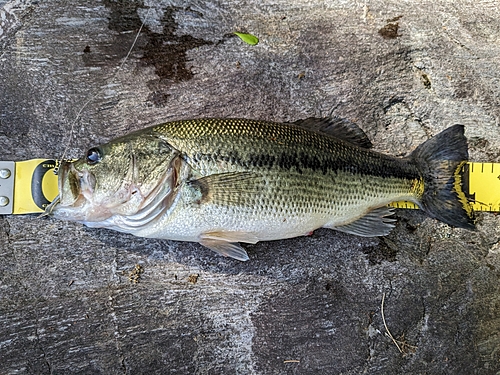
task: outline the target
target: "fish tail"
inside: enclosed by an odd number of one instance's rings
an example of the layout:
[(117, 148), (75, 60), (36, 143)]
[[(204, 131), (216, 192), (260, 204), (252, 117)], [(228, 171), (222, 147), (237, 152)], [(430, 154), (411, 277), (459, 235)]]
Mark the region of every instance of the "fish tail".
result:
[(418, 204), (428, 215), (455, 227), (470, 229), (475, 229), (474, 213), (462, 188), (462, 180), (461, 169), (468, 159), (468, 147), (463, 125), (454, 125), (423, 143), (414, 150), (410, 156), (417, 165), (423, 176), (424, 189)]

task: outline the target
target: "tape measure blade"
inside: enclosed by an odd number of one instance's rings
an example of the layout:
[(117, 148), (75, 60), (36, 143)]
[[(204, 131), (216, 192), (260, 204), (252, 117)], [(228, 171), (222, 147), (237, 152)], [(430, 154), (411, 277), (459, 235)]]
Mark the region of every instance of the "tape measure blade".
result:
[(472, 204), (474, 210), (479, 211), (500, 211), (500, 163), (493, 163), (469, 162), (469, 175), (468, 179), (469, 185), (469, 189), (468, 194), (473, 203)]
[(16, 166), (14, 194), (13, 214), (18, 214), (39, 213), (43, 212), (45, 207), (58, 195), (57, 176), (52, 172), (56, 164), (55, 160), (45, 159), (32, 159), (23, 161), (16, 162)]
[(392, 202), (389, 206), (394, 208), (405, 209), (419, 209), (418, 205), (415, 204), (415, 203), (408, 201), (400, 201), (396, 202)]
[[(54, 175), (53, 170), (56, 164), (56, 160), (46, 159), (32, 159), (18, 162), (6, 161), (0, 161), (0, 214), (18, 214), (39, 213), (43, 212), (45, 207), (58, 195), (57, 176)], [(472, 203), (473, 209), (477, 211), (500, 211), (500, 163), (469, 162), (463, 167), (462, 174), (463, 190)], [(401, 201), (390, 203), (390, 207), (405, 209), (419, 209), (413, 202)], [(10, 173), (10, 178), (1, 178), (2, 172), (5, 175)], [(8, 173), (1, 171), (7, 169)]]

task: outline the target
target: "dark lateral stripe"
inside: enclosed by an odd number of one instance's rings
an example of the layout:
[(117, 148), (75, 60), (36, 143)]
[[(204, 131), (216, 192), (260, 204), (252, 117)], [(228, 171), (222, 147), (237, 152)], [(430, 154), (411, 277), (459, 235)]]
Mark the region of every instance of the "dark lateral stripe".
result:
[(269, 170), (276, 167), (286, 170), (295, 170), (302, 174), (305, 170), (324, 173), (342, 171), (355, 174), (375, 176), (386, 178), (390, 178), (411, 179), (420, 178), (420, 174), (415, 166), (407, 160), (394, 158), (369, 151), (363, 151), (358, 157), (353, 153), (346, 155), (342, 158), (321, 158), (316, 155), (311, 155), (303, 152), (293, 153), (287, 153), (283, 152), (275, 155), (262, 153), (258, 154), (250, 154), (244, 157), (234, 150), (225, 155), (219, 152), (213, 153), (197, 153), (192, 156), (193, 162), (225, 162), (247, 168), (263, 168)]

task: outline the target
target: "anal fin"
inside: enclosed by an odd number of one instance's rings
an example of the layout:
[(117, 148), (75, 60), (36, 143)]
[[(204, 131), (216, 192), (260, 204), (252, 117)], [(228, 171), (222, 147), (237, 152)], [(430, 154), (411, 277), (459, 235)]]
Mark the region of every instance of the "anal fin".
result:
[(230, 231), (212, 231), (203, 233), (200, 237), (199, 243), (208, 248), (224, 256), (233, 258), (241, 261), (245, 261), (249, 260), (248, 254), (241, 246), (238, 242), (254, 243), (258, 242), (258, 238), (253, 234), (248, 232)]
[(331, 228), (339, 231), (365, 237), (386, 236), (394, 228), (394, 224), (391, 224), (397, 220), (393, 218), (388, 217), (394, 214), (394, 210), (386, 206), (372, 210), (364, 216), (351, 223), (345, 225), (333, 227)]

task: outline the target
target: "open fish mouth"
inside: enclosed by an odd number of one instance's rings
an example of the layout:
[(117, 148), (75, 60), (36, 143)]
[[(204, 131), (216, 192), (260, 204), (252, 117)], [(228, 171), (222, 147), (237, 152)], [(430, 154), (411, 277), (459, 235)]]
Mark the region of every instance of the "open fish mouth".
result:
[(59, 194), (45, 210), (43, 216), (49, 215), (60, 219), (67, 220), (81, 221), (92, 220), (104, 220), (112, 215), (109, 209), (98, 204), (96, 205), (94, 193), (96, 188), (97, 182), (95, 175), (91, 171), (84, 169), (81, 170), (77, 168), (78, 163), (69, 161), (67, 162), (62, 162), (58, 174), (58, 178)]
[(46, 208), (43, 216), (53, 214), (54, 210), (59, 210), (63, 208), (77, 209), (82, 208), (89, 202), (96, 185), (96, 180), (93, 174), (88, 171), (81, 171), (74, 167), (74, 163), (63, 161), (59, 169), (58, 176), (59, 195)]
[(79, 170), (75, 168), (74, 163), (64, 161), (60, 169), (59, 188), (60, 193), (59, 198), (61, 206), (82, 207), (86, 202), (91, 200), (96, 184), (96, 180), (93, 174), (87, 170)]
[[(76, 177), (75, 168), (72, 162), (62, 161), (58, 173), (58, 181), (59, 193), (49, 205), (45, 208), (45, 212), (41, 216), (51, 215), (56, 210), (58, 210), (63, 207), (81, 207), (85, 203), (85, 199), (81, 193), (82, 189), (81, 189), (79, 181)], [(65, 189), (67, 184), (69, 185), (70, 189)], [(71, 194), (67, 194), (67, 192), (71, 192)]]

